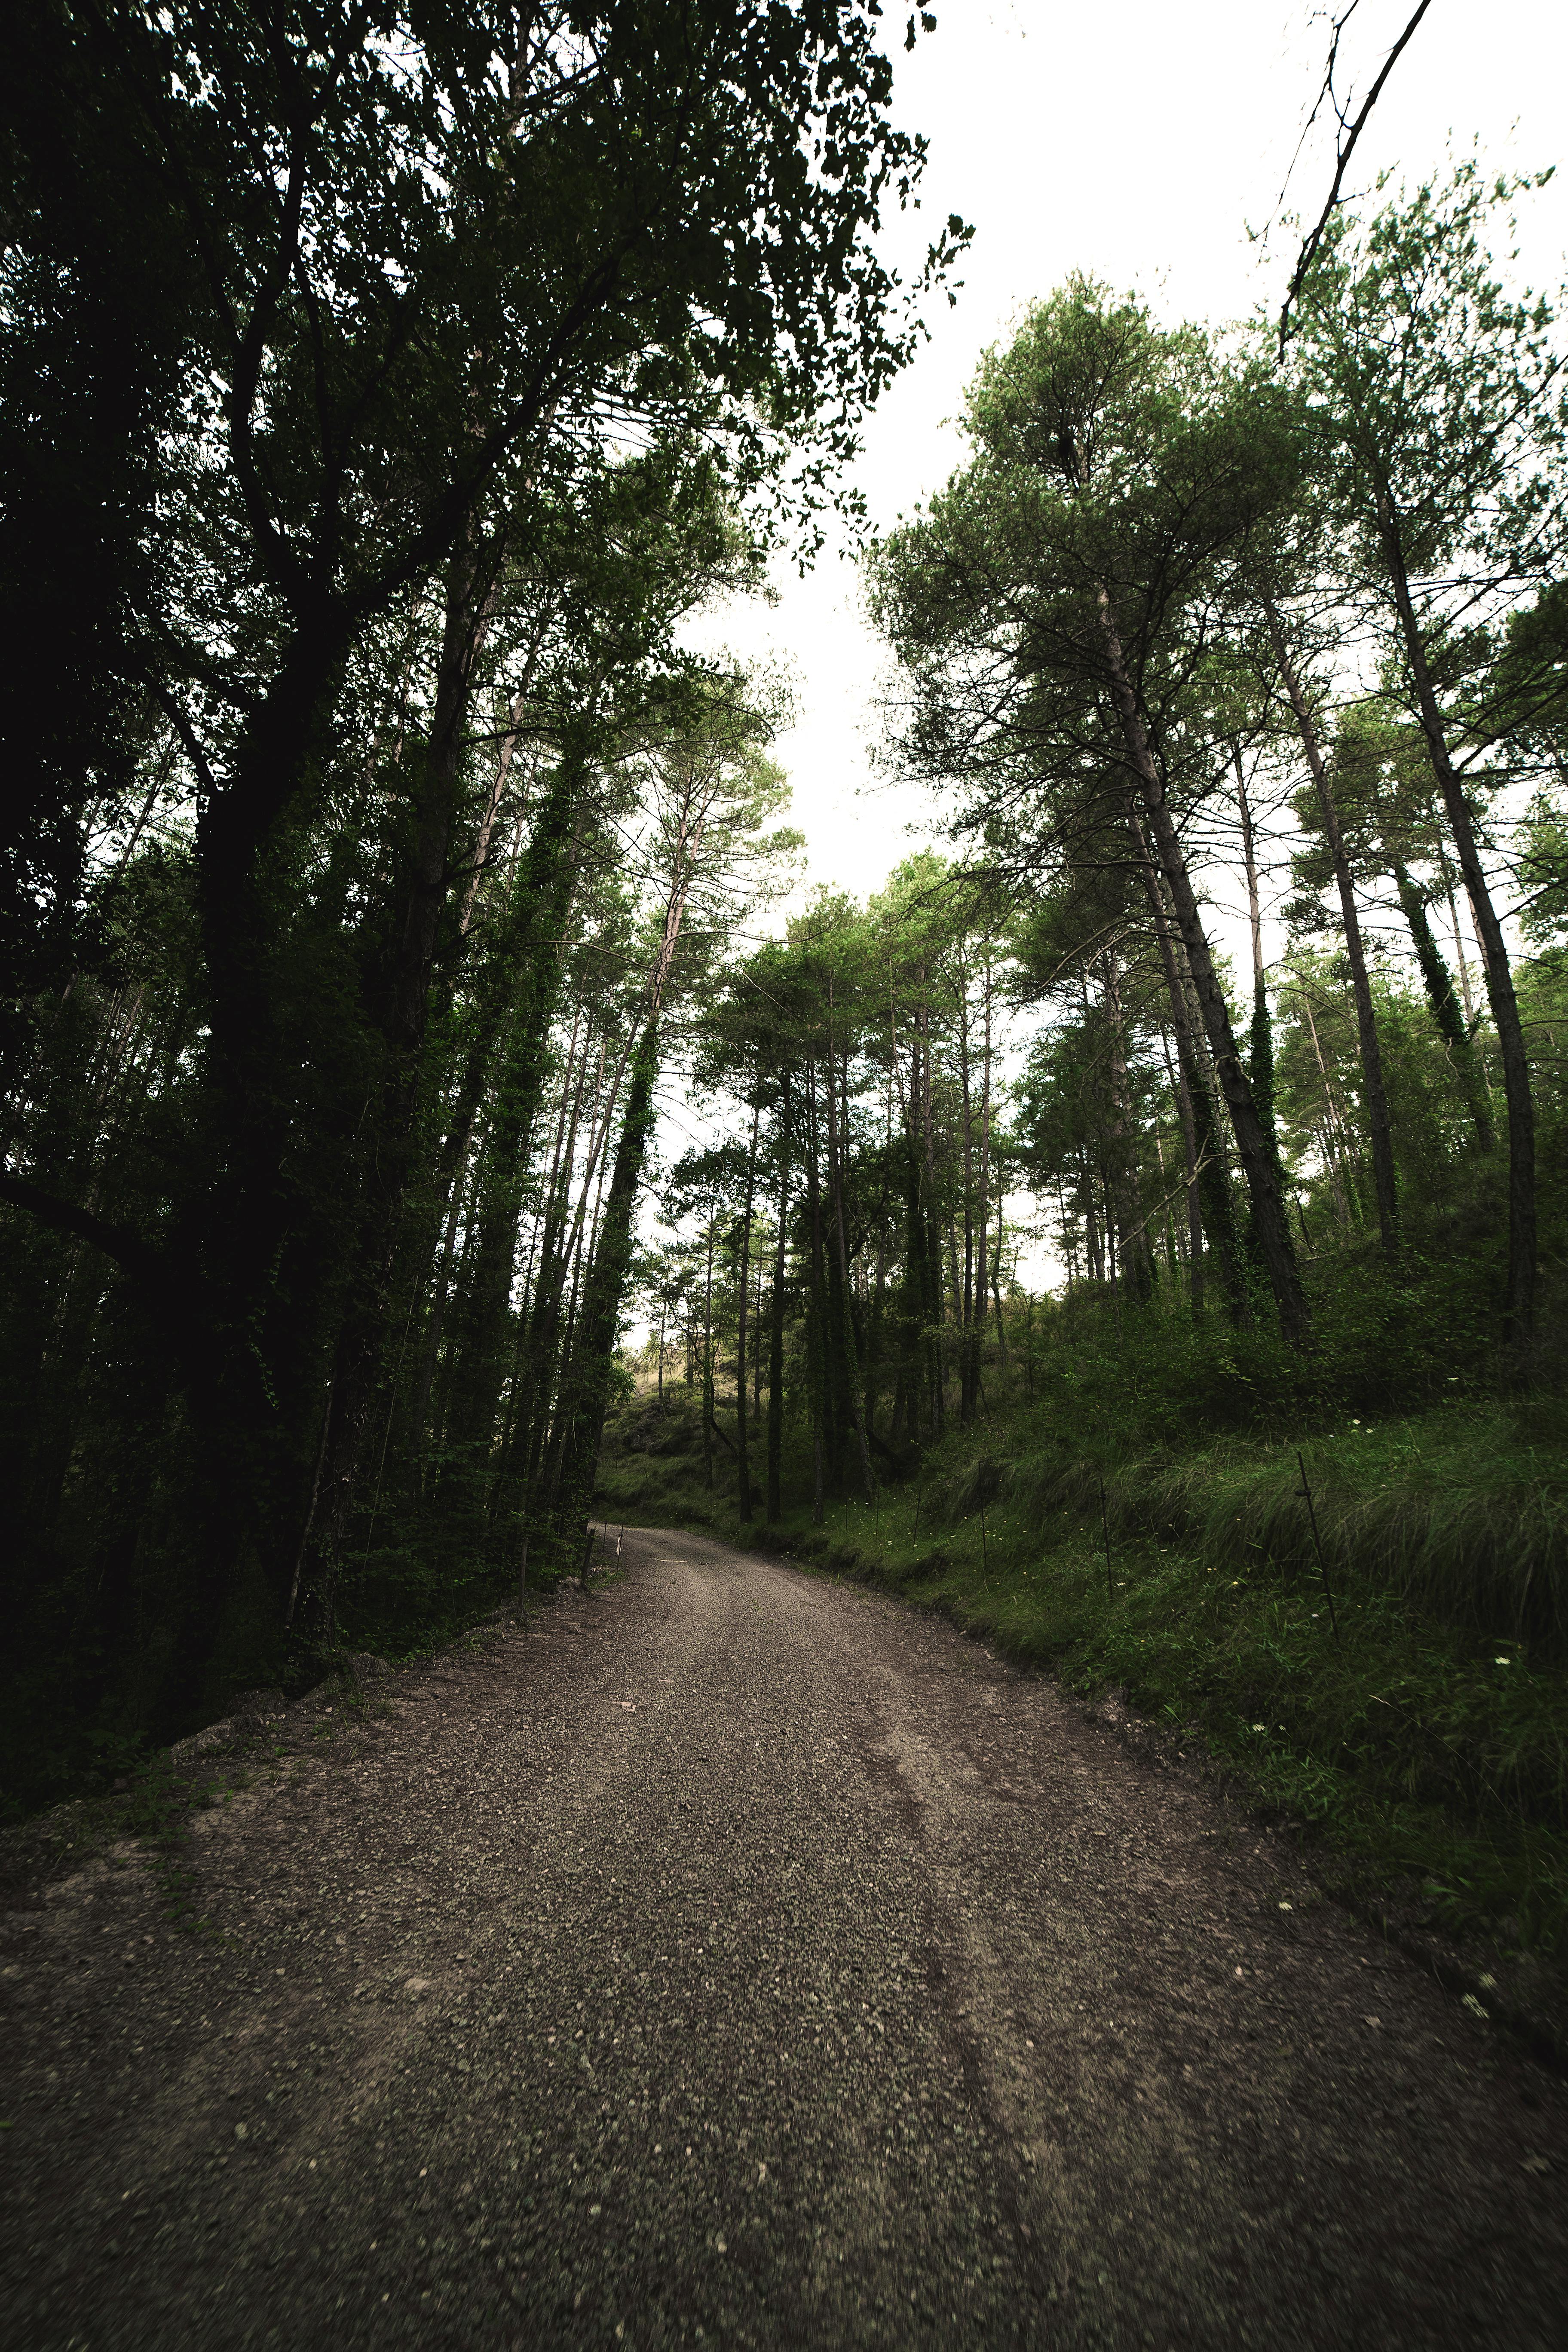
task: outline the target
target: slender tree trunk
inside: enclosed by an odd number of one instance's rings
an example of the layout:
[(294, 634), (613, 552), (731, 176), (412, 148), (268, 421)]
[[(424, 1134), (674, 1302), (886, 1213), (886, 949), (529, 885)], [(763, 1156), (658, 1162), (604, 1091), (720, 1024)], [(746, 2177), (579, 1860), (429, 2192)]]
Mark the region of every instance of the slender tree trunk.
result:
[(961, 961), (958, 1034), (963, 1211), (963, 1244), (962, 1281), (959, 1276), (956, 1241), (953, 1253), (956, 1319), (960, 1328), (960, 1423), (966, 1427), (973, 1420), (976, 1407), (976, 1373), (973, 1310), (973, 1271), (974, 1251), (973, 1147), (973, 1117), (969, 1062), (969, 1007), (967, 972)]
[(1432, 932), (1422, 890), (1398, 857), (1391, 862), (1399, 901), (1412, 936), (1417, 961), (1433, 1017), (1467, 1099), (1478, 1150), (1489, 1153), (1495, 1146), (1495, 1133), (1484, 1081), (1479, 1068), (1468, 1028), (1455, 992), (1453, 982)]
[(766, 1517), (770, 1525), (782, 1517), (782, 1453), (784, 1421), (784, 1284), (788, 1224), (791, 1129), (790, 1121), (790, 1083), (787, 1071), (784, 1080), (780, 1108), (780, 1183), (770, 1328)]
[(551, 1028), (560, 994), (564, 933), (575, 878), (573, 842), (587, 782), (587, 767), (579, 746), (565, 751), (534, 823), (528, 851), (512, 886), (520, 917), (508, 929), (515, 985), (500, 1053), (492, 1070), (477, 1213), (479, 1233), (461, 1341), (461, 1381), (457, 1399), (458, 1435), (483, 1455), (489, 1452), (509, 1353), (509, 1314), (530, 1142), (547, 1067)]
[(1317, 792), (1328, 848), (1338, 887), (1355, 1005), (1381, 1243), (1385, 1256), (1397, 1257), (1400, 1243), (1400, 1223), (1391, 1127), (1377, 1027), (1350, 864), (1343, 841), (1331, 781), (1305, 691), (1289, 653), (1279, 616), (1271, 604), (1264, 605), (1279, 664)]
[[(978, 1226), (978, 1282), (976, 1306), (977, 1346), (984, 1332), (987, 1309), (987, 1291), (996, 1297), (995, 1285), (988, 1283), (987, 1252), (991, 1206), (991, 1099), (993, 1049), (993, 979), (989, 950), (984, 961), (983, 1012), (984, 1016)], [(1005, 1363), (1005, 1343), (1001, 1332), (1000, 1303), (998, 1298), (997, 1318), (1002, 1362)], [(1001, 1201), (997, 1201), (997, 1251), (1000, 1257)]]
[(1176, 1045), (1175, 1085), (1188, 1160), (1188, 1201), (1191, 1297), (1194, 1313), (1202, 1310), (1205, 1293), (1203, 1202), (1209, 1202), (1208, 1221), (1220, 1262), (1222, 1280), (1235, 1314), (1244, 1310), (1245, 1300), (1237, 1257), (1230, 1198), (1213, 1102), (1198, 1037), (1194, 1033), (1189, 991), (1190, 974), (1184, 974), (1171, 928), (1161, 878), (1151, 853), (1134, 795), (1127, 794), (1124, 808), (1164, 973)]
[(1323, 1089), (1323, 1116), (1321, 1137), (1324, 1159), (1335, 1194), (1342, 1228), (1348, 1232), (1352, 1223), (1352, 1199), (1346, 1195), (1345, 1177), (1349, 1174), (1348, 1160), (1343, 1173), (1340, 1164), (1342, 1150), (1336, 1151), (1335, 1136), (1337, 1115), (1330, 1077), (1310, 1002), (1303, 988), (1300, 994)]
[(753, 1513), (749, 1466), (746, 1386), (746, 1346), (752, 1221), (753, 1213), (757, 1140), (761, 1108), (754, 1108), (748, 1154), (746, 1192), (742, 1228), (738, 1310), (736, 1391), (737, 1423), (737, 1465), (739, 1486), (739, 1515), (742, 1521), (749, 1523)]
[(1278, 1162), (1279, 1159), (1275, 1106), (1276, 1089), (1272, 1033), (1262, 947), (1261, 915), (1253, 821), (1247, 789), (1241, 746), (1237, 741), (1232, 747), (1248, 903), (1253, 972), (1253, 1008), (1249, 1036), (1248, 1075), (1260, 1116), (1270, 1138)]
[(705, 1486), (710, 1492), (714, 1486), (714, 1454), (713, 1448), (714, 1395), (712, 1297), (712, 1277), (714, 1245), (714, 1219), (710, 1213), (707, 1226), (702, 1349), (702, 1420)]
[(1095, 1210), (1092, 1172), (1086, 1157), (1081, 1167), (1079, 1188), (1085, 1227), (1086, 1255), (1092, 1280), (1102, 1285), (1106, 1277), (1106, 1264), (1100, 1243), (1099, 1224)]
[(1471, 902), (1484, 959), (1484, 975), (1502, 1063), (1508, 1120), (1510, 1242), (1506, 1309), (1507, 1339), (1521, 1360), (1532, 1340), (1537, 1264), (1534, 1111), (1526, 1046), (1504, 938), (1488, 886), (1463, 782), (1452, 762), (1424, 637), (1411, 596), (1399, 517), (1385, 488), (1379, 487), (1379, 523), (1406, 657), (1415, 691), (1422, 729)]
[(822, 1519), (829, 1421), (828, 1318), (819, 1165), (819, 1140), (816, 1105), (815, 1066), (807, 1061), (808, 1193), (810, 1238), (810, 1271), (808, 1330), (814, 1433), (814, 1520), (820, 1525)]
[(917, 1064), (924, 1150), (922, 1218), (925, 1239), (926, 1310), (931, 1369), (931, 1433), (934, 1441), (944, 1433), (946, 1407), (944, 1351), (942, 1332), (943, 1308), (932, 1102), (931, 1024), (925, 967), (921, 968), (921, 1000), (918, 1018)]
[(1277, 1165), (1236, 1045), (1228, 1013), (1175, 824), (1150, 747), (1107, 593), (1101, 588), (1098, 598), (1109, 674), (1131, 766), (1137, 779), (1173, 903), (1250, 1194), (1254, 1228), (1285, 1337), (1300, 1345), (1310, 1333), (1310, 1313), (1301, 1286)]
[(424, 761), (413, 856), (406, 877), (404, 917), (389, 987), (385, 1027), (390, 1059), (375, 1157), (376, 1188), (368, 1216), (357, 1295), (340, 1338), (333, 1393), (337, 1397), (314, 1599), (318, 1625), (324, 1633), (332, 1628), (339, 1559), (351, 1514), (386, 1328), (388, 1304), (412, 1158), (430, 989), (439, 924), (449, 889), (449, 854), (468, 761), (466, 729), (478, 662), (488, 633), (501, 551), (498, 541), (480, 546), (471, 520), (449, 559), (431, 730)]
[(1461, 928), (1449, 859), (1440, 838), (1437, 845), (1437, 856), (1444, 881), (1445, 890), (1456, 950), (1458, 981), (1468, 1030), (1473, 1034), (1476, 1016)]
[(625, 1112), (593, 1259), (584, 1288), (580, 1320), (572, 1356), (569, 1391), (560, 1416), (564, 1433), (560, 1486), (563, 1526), (571, 1526), (587, 1511), (609, 1396), (615, 1347), (635, 1249), (637, 1198), (655, 1121), (653, 1096), (658, 1067), (658, 1011), (651, 1013), (632, 1061)]
[(1162, 1045), (1182, 1133), (1186, 1181), (1188, 1273), (1191, 1302), (1194, 1314), (1202, 1310), (1204, 1291), (1202, 1257), (1203, 1234), (1200, 1205), (1197, 1142), (1193, 1104), (1185, 1074), (1179, 1061), (1173, 1063), (1169, 1034), (1161, 1024)]
[(1135, 1165), (1132, 1157), (1133, 1121), (1126, 1050), (1125, 1025), (1114, 946), (1107, 949), (1100, 961), (1110, 1044), (1110, 1118), (1107, 1137), (1110, 1164), (1108, 1174), (1119, 1262), (1124, 1282), (1137, 1299), (1146, 1301), (1152, 1288), (1148, 1245), (1140, 1223)]
[(833, 1001), (831, 978), (829, 982), (829, 1052), (826, 1090), (828, 1129), (828, 1165), (832, 1199), (843, 1332), (846, 1399), (858, 1446), (866, 1500), (874, 1499), (875, 1486), (860, 1394), (861, 1382), (852, 1319), (850, 1282), (844, 1215), (840, 1141), (837, 1127), (831, 1028)]
[(414, 1483), (416, 1494), (423, 1483), (422, 1469), (432, 1384), (439, 1359), (447, 1303), (451, 1291), (456, 1237), (465, 1196), (469, 1138), (464, 1137), (462, 1157), (450, 1189), (449, 1205), (428, 1316), (416, 1362), (408, 1442), (415, 1457)]

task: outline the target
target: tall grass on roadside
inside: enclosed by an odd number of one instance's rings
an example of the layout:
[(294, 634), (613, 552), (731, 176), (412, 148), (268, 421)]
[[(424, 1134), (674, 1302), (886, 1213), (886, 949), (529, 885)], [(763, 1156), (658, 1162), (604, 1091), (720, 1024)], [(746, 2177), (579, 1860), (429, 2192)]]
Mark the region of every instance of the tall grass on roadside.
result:
[(1046, 1450), (994, 1475), (996, 1490), (1037, 1507), (1096, 1508), (1101, 1475), (1113, 1530), (1183, 1545), (1206, 1569), (1270, 1567), (1285, 1576), (1311, 1577), (1317, 1570), (1312, 1517), (1333, 1580), (1393, 1594), (1453, 1625), (1568, 1653), (1568, 1451), (1562, 1441), (1563, 1409), (1551, 1405), (1454, 1407), (1376, 1424), (1352, 1417), (1301, 1445), (1314, 1510), (1305, 1508), (1296, 1445), (1227, 1436), (1184, 1454), (1163, 1449), (1106, 1470)]

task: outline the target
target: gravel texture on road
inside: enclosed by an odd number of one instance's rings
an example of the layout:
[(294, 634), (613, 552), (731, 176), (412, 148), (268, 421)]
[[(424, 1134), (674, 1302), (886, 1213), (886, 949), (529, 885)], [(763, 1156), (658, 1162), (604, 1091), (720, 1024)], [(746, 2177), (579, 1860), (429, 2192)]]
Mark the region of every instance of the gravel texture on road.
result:
[(172, 1930), (146, 1858), (127, 1850), (55, 1885), (6, 1922), (3, 2296), (8, 2345), (103, 2352), (216, 2347), (1542, 2347), (1568, 2342), (1568, 2090), (1318, 1894), (1294, 1849), (1057, 1690), (894, 1602), (684, 1534), (628, 1536), (625, 1577), (387, 1679), (368, 1719), (300, 1722), (245, 1792), (196, 1818), (193, 1868), (202, 1933)]

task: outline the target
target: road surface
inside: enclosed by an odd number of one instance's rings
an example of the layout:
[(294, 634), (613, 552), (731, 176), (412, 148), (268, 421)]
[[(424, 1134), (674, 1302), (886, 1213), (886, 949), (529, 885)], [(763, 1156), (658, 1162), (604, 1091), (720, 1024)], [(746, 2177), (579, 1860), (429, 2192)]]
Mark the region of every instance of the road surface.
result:
[(198, 1818), (192, 1885), (204, 1932), (174, 1933), (142, 1856), (94, 1864), (8, 1920), (1, 2164), (10, 2175), (0, 2285), (9, 2346), (123, 2352), (198, 2347), (1480, 2347), (1561, 2352), (1568, 2338), (1568, 2100), (1564, 2088), (1316, 1893), (1298, 1857), (1193, 1777), (1138, 1755), (1076, 1701), (891, 1601), (683, 1534), (629, 1536), (626, 1578), (388, 1680), (382, 1712), (357, 1727), (307, 1705), (248, 1791)]

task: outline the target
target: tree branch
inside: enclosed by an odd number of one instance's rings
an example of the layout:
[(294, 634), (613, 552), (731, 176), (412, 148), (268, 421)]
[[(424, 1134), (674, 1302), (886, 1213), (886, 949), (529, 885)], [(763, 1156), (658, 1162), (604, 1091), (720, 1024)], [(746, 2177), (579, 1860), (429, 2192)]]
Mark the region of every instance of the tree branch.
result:
[[(1282, 308), (1279, 325), (1279, 351), (1282, 355), (1290, 332), (1290, 310), (1300, 294), (1331, 216), (1341, 198), (1343, 179), (1359, 138), (1394, 67), (1427, 11), (1431, 0), (1420, 0), (1400, 37), (1391, 49), (1343, 144), (1338, 150), (1337, 165), (1330, 193), (1319, 220), (1303, 244)], [(1340, 27), (1336, 27), (1330, 56), (1328, 88), (1331, 80)]]
[(165, 1281), (167, 1270), (161, 1255), (129, 1228), (105, 1221), (41, 1188), (0, 1171), (0, 1200), (26, 1211), (46, 1225), (80, 1239), (115, 1261), (141, 1286)]
[(144, 682), (151, 697), (163, 710), (193, 766), (201, 790), (210, 798), (216, 793), (218, 786), (188, 717), (177, 698), (156, 679), (146, 676)]
[(191, 1310), (191, 1294), (164, 1253), (150, 1245), (129, 1227), (104, 1220), (36, 1185), (0, 1171), (0, 1202), (26, 1211), (44, 1225), (77, 1238), (112, 1260), (128, 1278), (151, 1320), (158, 1327), (179, 1360), (186, 1381), (193, 1385), (212, 1377), (212, 1364), (200, 1316)]

